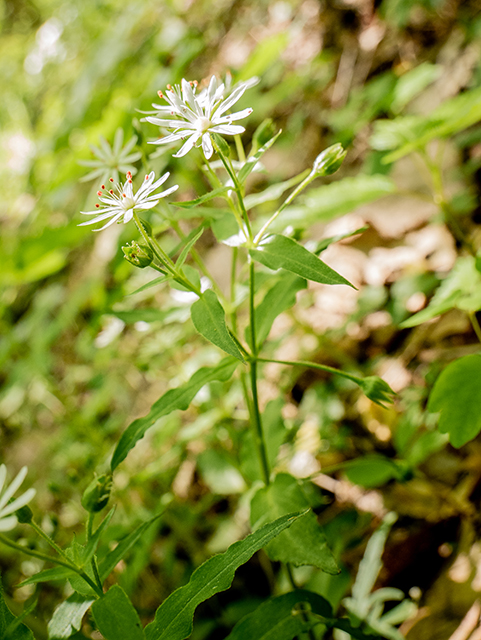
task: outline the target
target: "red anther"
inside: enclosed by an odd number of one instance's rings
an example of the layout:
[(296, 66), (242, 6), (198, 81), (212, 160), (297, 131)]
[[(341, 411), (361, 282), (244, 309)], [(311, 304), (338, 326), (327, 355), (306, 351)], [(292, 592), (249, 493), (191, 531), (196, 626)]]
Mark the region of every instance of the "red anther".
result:
[(174, 115), (174, 111), (172, 111), (170, 112), (172, 116)]
[(109, 181), (113, 183), (114, 181), (114, 179), (113, 178), (109, 178)]
[(96, 208), (100, 208), (100, 205), (98, 203), (94, 206), (96, 206)]
[(193, 83), (196, 88), (198, 85), (198, 81), (196, 80), (194, 80)]
[(128, 180), (129, 184), (132, 184), (132, 179), (130, 179)]
[(99, 197), (102, 196), (102, 192), (100, 191), (98, 191), (97, 194)]
[(130, 180), (131, 180), (132, 176), (131, 172), (129, 170), (126, 175), (127, 179)]
[(162, 91), (158, 91), (158, 95), (161, 99), (162, 98), (164, 97)]
[(109, 190), (109, 193), (113, 195), (114, 193), (114, 191), (113, 190)]
[(167, 88), (170, 92), (172, 90), (172, 86), (169, 84), (168, 83)]
[(146, 175), (145, 178), (146, 182), (149, 178), (149, 175)]
[(105, 189), (105, 185), (101, 185), (101, 189), (105, 190), (103, 189)]
[(190, 86), (193, 87), (194, 86), (194, 82), (193, 81), (189, 81)]
[(122, 195), (125, 199), (127, 197), (125, 193), (122, 194)]

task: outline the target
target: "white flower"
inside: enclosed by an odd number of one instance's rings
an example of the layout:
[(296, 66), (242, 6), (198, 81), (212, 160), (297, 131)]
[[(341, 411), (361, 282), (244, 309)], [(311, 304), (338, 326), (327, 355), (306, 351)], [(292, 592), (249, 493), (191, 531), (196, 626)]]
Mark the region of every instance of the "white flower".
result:
[(157, 112), (156, 116), (146, 117), (147, 122), (173, 130), (170, 135), (151, 142), (151, 144), (165, 144), (179, 140), (187, 139), (181, 148), (173, 157), (181, 157), (185, 155), (195, 146), (201, 146), (207, 160), (213, 155), (213, 147), (210, 134), (215, 133), (223, 135), (235, 135), (245, 132), (244, 127), (231, 123), (246, 117), (252, 113), (252, 109), (248, 108), (238, 112), (230, 114), (226, 113), (241, 97), (247, 88), (251, 86), (248, 82), (237, 84), (227, 98), (223, 98), (226, 91), (224, 83), (218, 84), (216, 77), (212, 76), (208, 88), (196, 96), (196, 88), (183, 78), (181, 86), (177, 85), (173, 87), (169, 85), (165, 94), (158, 94), (168, 102), (168, 106), (153, 105)]
[(119, 127), (116, 131), (112, 147), (107, 140), (101, 136), (99, 138), (100, 145), (98, 147), (91, 144), (90, 149), (97, 160), (79, 160), (78, 164), (93, 168), (86, 176), (80, 178), (80, 182), (90, 181), (96, 179), (102, 182), (108, 181), (109, 175), (112, 175), (117, 183), (119, 180), (119, 172), (124, 173), (130, 171), (134, 176), (137, 171), (132, 164), (141, 158), (142, 154), (141, 151), (130, 153), (137, 142), (137, 138), (134, 134), (123, 147), (124, 135), (123, 130)]
[(116, 193), (113, 189), (107, 190), (103, 184), (97, 194), (104, 206), (97, 204), (97, 210), (81, 213), (85, 215), (96, 215), (93, 219), (77, 225), (81, 226), (93, 224), (111, 218), (105, 225), (95, 231), (99, 231), (122, 219), (125, 224), (132, 219), (135, 210), (141, 210), (150, 209), (157, 205), (161, 198), (165, 197), (178, 189), (178, 184), (158, 194), (150, 195), (166, 181), (170, 174), (168, 172), (155, 182), (155, 173), (151, 172), (136, 193), (133, 192), (132, 181), (132, 174), (127, 172), (126, 181), (123, 185), (119, 184), (115, 185)]
[(33, 487), (29, 489), (19, 497), (9, 504), (9, 501), (20, 486), (25, 478), (28, 470), (26, 466), (22, 468), (10, 485), (5, 487), (5, 491), (3, 491), (5, 483), (7, 471), (6, 467), (3, 463), (0, 467), (0, 531), (7, 531), (11, 530), (16, 526), (18, 521), (16, 516), (12, 515), (19, 509), (23, 507), (35, 496), (36, 491)]

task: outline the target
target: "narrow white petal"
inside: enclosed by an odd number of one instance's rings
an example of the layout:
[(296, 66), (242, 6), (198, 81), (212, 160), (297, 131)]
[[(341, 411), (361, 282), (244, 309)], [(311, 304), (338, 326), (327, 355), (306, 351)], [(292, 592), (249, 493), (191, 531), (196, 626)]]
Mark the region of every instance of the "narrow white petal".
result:
[(124, 221), (123, 219), (124, 224), (128, 223), (133, 217), (133, 215), (134, 209), (132, 208), (128, 210), (127, 210), (124, 215)]
[(13, 495), (18, 489), (27, 475), (28, 469), (26, 466), (22, 467), (22, 468), (3, 494), (0, 499), (0, 511), (6, 505)]
[(6, 466), (5, 464), (1, 464), (0, 467), (0, 495), (1, 493), (5, 482), (7, 471)]
[(35, 496), (36, 492), (35, 488), (30, 488), (23, 494), (17, 498), (17, 499), (5, 506), (5, 508), (1, 509), (0, 514), (1, 517), (9, 515), (13, 513), (19, 509), (24, 506)]
[(221, 125), (210, 128), (209, 131), (214, 133), (218, 133), (224, 135), (235, 135), (243, 133), (245, 130), (245, 128), (239, 125), (235, 125), (225, 124), (226, 125)]
[(8, 517), (4, 518), (6, 519), (0, 518), (0, 531), (4, 531), (3, 532), (11, 530), (15, 528), (18, 522), (17, 517), (15, 516), (12, 516)]
[(98, 229), (94, 229), (93, 231), (97, 232), (101, 231), (115, 223), (123, 214), (123, 212), (114, 217), (106, 224), (102, 227)]
[(220, 115), (230, 109), (241, 97), (247, 88), (245, 85), (240, 85), (236, 87), (229, 97), (220, 105), (217, 111), (218, 115)]
[(117, 206), (99, 208), (93, 211), (85, 212), (81, 211), (80, 213), (84, 215), (99, 215), (104, 213), (117, 211), (119, 209), (119, 205), (115, 205)]
[(182, 157), (188, 153), (194, 146), (202, 134), (200, 132), (198, 133), (192, 134), (177, 153), (172, 156), (177, 158)]
[(216, 123), (218, 122), (219, 124), (228, 123), (232, 121), (236, 121), (244, 118), (248, 116), (253, 112), (252, 108), (247, 108), (238, 112), (220, 117), (214, 117), (213, 121)]
[(176, 191), (179, 187), (179, 185), (175, 185), (160, 193), (158, 197), (163, 198), (167, 196)]
[(187, 134), (188, 136), (190, 132), (186, 131), (179, 131), (181, 132), (174, 133), (159, 139), (153, 141), (149, 141), (150, 144), (154, 144), (156, 145), (163, 144), (167, 144), (178, 140), (184, 138)]
[(202, 136), (202, 146), (204, 154), (206, 158), (206, 159), (210, 159), (213, 153), (213, 148), (212, 143), (210, 137), (208, 133), (207, 133)]

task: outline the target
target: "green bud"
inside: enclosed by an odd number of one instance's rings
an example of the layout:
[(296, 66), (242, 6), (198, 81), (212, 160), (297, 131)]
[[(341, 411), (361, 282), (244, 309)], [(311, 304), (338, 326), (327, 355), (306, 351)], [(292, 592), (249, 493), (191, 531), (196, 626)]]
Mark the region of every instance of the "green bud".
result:
[(347, 153), (339, 142), (326, 149), (318, 155), (313, 164), (313, 173), (319, 176), (327, 176), (336, 172), (340, 167)]
[(150, 265), (153, 260), (153, 253), (149, 246), (135, 242), (132, 242), (130, 246), (128, 244), (122, 248), (123, 253), (126, 260), (135, 266), (140, 268), (144, 268)]
[(253, 135), (253, 145), (256, 149), (260, 148), (270, 140), (274, 136), (276, 132), (274, 124), (272, 119), (268, 118), (262, 122), (256, 130)]
[(99, 512), (106, 506), (109, 500), (112, 484), (112, 474), (104, 474), (95, 478), (94, 478), (85, 491), (82, 497), (81, 503), (85, 510), (91, 513)]
[(365, 395), (374, 402), (379, 405), (384, 407), (384, 402), (393, 403), (392, 396), (396, 394), (387, 383), (378, 376), (371, 376), (361, 379), (358, 383)]
[(32, 521), (33, 517), (33, 513), (29, 506), (25, 505), (16, 511), (15, 514), (19, 523), (24, 524), (28, 524)]

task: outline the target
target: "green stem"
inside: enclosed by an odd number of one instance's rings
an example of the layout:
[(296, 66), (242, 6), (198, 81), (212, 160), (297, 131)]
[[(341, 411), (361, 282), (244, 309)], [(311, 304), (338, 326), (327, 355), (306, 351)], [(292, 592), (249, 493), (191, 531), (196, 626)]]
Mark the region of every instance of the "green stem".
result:
[(12, 541), (0, 533), (0, 541), (7, 546), (27, 555), (67, 568), (78, 574), (99, 596), (103, 596), (103, 592), (91, 579), (85, 572), (70, 561), (64, 561), (44, 553), (29, 549)]
[[(97, 560), (95, 554), (94, 554), (91, 560), (91, 566), (97, 586), (102, 590), (102, 583), (99, 572), (98, 567)], [(92, 536), (93, 530), (94, 513), (90, 512), (89, 513), (87, 524), (87, 543)]]
[(277, 218), (283, 210), (285, 208), (295, 199), (300, 192), (304, 189), (314, 180), (318, 177), (317, 174), (312, 171), (309, 171), (309, 174), (289, 196), (279, 208), (263, 226), (256, 236), (254, 240), (254, 246), (258, 246), (266, 232), (268, 228)]
[(246, 157), (243, 144), (242, 141), (241, 136), (237, 134), (237, 135), (234, 136), (235, 146), (236, 144), (236, 149), (239, 161), (244, 163), (246, 161)]
[(242, 217), (245, 223), (249, 238), (252, 242), (253, 237), (251, 225), (243, 199), (242, 189), (234, 170), (228, 158), (225, 157), (218, 145), (214, 141), (214, 146), (228, 174), (233, 181), (234, 189), (236, 192)]
[(358, 376), (353, 375), (336, 368), (308, 361), (290, 361), (262, 358), (258, 357), (257, 360), (261, 362), (267, 362), (280, 364), (294, 366), (299, 366), (311, 368), (335, 374), (341, 376), (354, 382), (358, 384), (363, 380)]
[(252, 407), (251, 419), (253, 423), (255, 440), (259, 456), (265, 484), (268, 486), (270, 482), (270, 472), (266, 447), (262, 425), (262, 420), (259, 405), (257, 382), (257, 353), (256, 338), (254, 297), (255, 293), (255, 270), (254, 263), (249, 257), (249, 315), (252, 358), (250, 362), (250, 376), (252, 400)]
[[(284, 564), (287, 573), (288, 579), (290, 583), (293, 590), (297, 590), (299, 588), (295, 581), (291, 565), (288, 563)], [(308, 612), (302, 610), (299, 612), (301, 616), (303, 621), (307, 623), (308, 621)], [(315, 640), (315, 636), (311, 627), (307, 632), (307, 634), (310, 640)]]
[(41, 537), (61, 556), (66, 562), (71, 563), (71, 561), (65, 553), (62, 548), (58, 546), (52, 538), (37, 525), (33, 518), (29, 523), (30, 525), (40, 537)]

